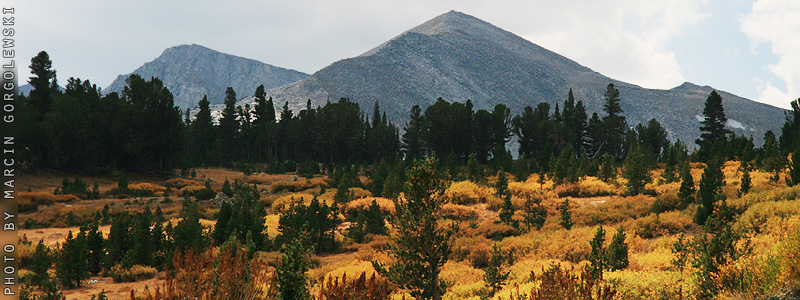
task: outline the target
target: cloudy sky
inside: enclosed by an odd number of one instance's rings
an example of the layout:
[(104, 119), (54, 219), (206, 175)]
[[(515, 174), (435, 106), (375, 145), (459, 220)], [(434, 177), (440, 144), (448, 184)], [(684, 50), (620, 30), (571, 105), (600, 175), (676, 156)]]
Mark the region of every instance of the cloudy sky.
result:
[(159, 56), (164, 49), (181, 44), (199, 44), (219, 51), (305, 72), (312, 73), (338, 60), (359, 55), (395, 36), (438, 15), (454, 10), (475, 16), (610, 77), (649, 88), (670, 89), (686, 81), (730, 92), (754, 100), (785, 108), (800, 94), (800, 0), (682, 0), (660, 1), (623, 0), (525, 0), (491, 1), (487, 0), (415, 1), (352, 0), (334, 1), (224, 1), (171, 1), (41, 0), (37, 1), (4, 1), (4, 7), (15, 7), (16, 48), (21, 81), (27, 81), (29, 60), (41, 50), (48, 51), (62, 85), (70, 77), (88, 79), (102, 87), (109, 85), (117, 75), (128, 73)]

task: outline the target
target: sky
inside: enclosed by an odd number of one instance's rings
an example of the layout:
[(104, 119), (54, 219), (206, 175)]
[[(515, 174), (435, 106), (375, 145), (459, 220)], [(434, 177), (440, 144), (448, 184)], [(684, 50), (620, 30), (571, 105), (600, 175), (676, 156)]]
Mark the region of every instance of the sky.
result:
[(177, 0), (170, 1), (44, 0), (33, 1), (3, 0), (3, 7), (15, 7), (15, 43), (21, 84), (28, 82), (30, 59), (40, 51), (48, 51), (62, 86), (70, 76), (87, 80), (106, 88), (119, 74), (126, 74), (159, 56), (166, 48), (183, 44), (199, 44), (215, 50), (311, 74), (339, 60), (357, 56), (417, 25), (452, 10), (469, 14), (522, 37), (609, 77), (648, 88), (669, 89), (686, 82), (705, 85), (777, 107), (788, 108), (791, 101), (800, 96), (800, 0), (682, 0), (660, 1), (623, 0), (482, 0), (422, 1), (352, 0), (239, 1)]

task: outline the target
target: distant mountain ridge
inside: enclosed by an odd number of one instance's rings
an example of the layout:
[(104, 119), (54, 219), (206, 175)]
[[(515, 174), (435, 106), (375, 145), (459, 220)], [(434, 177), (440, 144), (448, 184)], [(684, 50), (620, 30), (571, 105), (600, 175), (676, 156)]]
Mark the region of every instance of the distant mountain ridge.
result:
[[(516, 115), (526, 106), (536, 106), (539, 102), (561, 103), (566, 99), (568, 90), (572, 88), (576, 99), (583, 101), (589, 113), (597, 112), (602, 116), (603, 94), (607, 85), (612, 82), (621, 91), (621, 105), (631, 127), (654, 118), (664, 125), (673, 141), (679, 139), (691, 147), (700, 133), (697, 116), (702, 116), (703, 103), (713, 88), (686, 83), (669, 90), (647, 89), (607, 77), (558, 54), (545, 49), (511, 33), (476, 18), (459, 12), (451, 11), (411, 29), (359, 56), (338, 61), (302, 80), (267, 91), (279, 108), (285, 101), (295, 111), (305, 108), (308, 98), (314, 107), (345, 96), (368, 111), (377, 100), (390, 119), (401, 126), (408, 120), (409, 109), (416, 104), (424, 108), (440, 97), (450, 101), (462, 102), (471, 99), (477, 108), (490, 108), (499, 102), (508, 105)], [(752, 136), (759, 145), (766, 130), (778, 132), (782, 124), (784, 110), (742, 98), (723, 91), (717, 91), (722, 95), (731, 130), (741, 135)], [(241, 104), (252, 101), (246, 98)]]
[[(225, 91), (228, 86), (233, 87), (239, 99), (243, 99), (253, 94), (257, 86), (263, 84), (267, 89), (273, 88), (305, 78), (308, 74), (293, 70), (273, 66), (257, 61), (223, 53), (198, 45), (180, 45), (166, 49), (157, 59), (143, 65), (131, 73), (140, 75), (148, 80), (152, 77), (160, 78), (168, 89), (173, 93), (175, 104), (183, 109), (196, 106), (205, 94), (213, 105), (222, 103), (225, 96)], [(107, 94), (113, 92), (121, 92), (126, 85), (125, 81), (130, 74), (118, 76), (102, 93)]]

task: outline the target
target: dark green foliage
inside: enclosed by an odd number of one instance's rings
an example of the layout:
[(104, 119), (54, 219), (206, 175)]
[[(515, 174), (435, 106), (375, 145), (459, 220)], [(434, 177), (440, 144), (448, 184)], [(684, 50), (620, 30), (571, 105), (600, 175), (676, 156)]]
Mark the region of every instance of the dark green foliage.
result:
[(712, 150), (718, 148), (720, 144), (724, 144), (727, 140), (727, 135), (730, 131), (724, 128), (727, 120), (722, 103), (722, 98), (716, 91), (712, 91), (709, 95), (705, 102), (703, 113), (704, 120), (701, 122), (702, 126), (700, 127), (701, 137), (694, 142), (700, 146), (699, 155), (705, 161), (720, 153)]
[(742, 171), (742, 175), (740, 188), (738, 192), (738, 196), (741, 197), (749, 192), (752, 187), (752, 180), (750, 174), (750, 168), (746, 161), (742, 161), (741, 164), (740, 168)]
[(310, 259), (311, 251), (305, 239), (301, 237), (299, 237), (284, 244), (281, 249), (281, 258), (275, 272), (275, 276), (277, 285), (278, 299), (285, 300), (302, 300), (311, 298), (308, 288), (308, 279), (306, 273), (311, 265)]
[(643, 153), (642, 146), (638, 144), (633, 144), (629, 150), (628, 155), (625, 160), (623, 169), (622, 176), (628, 180), (626, 186), (628, 195), (637, 195), (643, 193), (646, 184), (651, 182), (652, 180), (649, 170), (645, 161), (645, 153)]
[(786, 157), (780, 152), (776, 138), (772, 131), (766, 131), (764, 138), (764, 144), (758, 156), (761, 166), (763, 170), (772, 174), (770, 178), (770, 182), (778, 182), (780, 179), (780, 174), (786, 166)]
[(680, 171), (681, 183), (678, 194), (680, 201), (680, 208), (685, 208), (691, 203), (695, 203), (695, 191), (696, 191), (693, 177), (691, 173), (691, 168), (688, 163), (684, 162), (680, 166)]
[(189, 198), (184, 198), (180, 215), (181, 219), (172, 231), (173, 249), (179, 252), (185, 252), (188, 250), (201, 251), (207, 244), (202, 226), (199, 221), (200, 217), (197, 204), (191, 202)]
[(56, 262), (56, 275), (62, 287), (66, 289), (71, 289), (81, 286), (81, 281), (90, 277), (89, 267), (86, 263), (88, 256), (85, 232), (80, 232), (74, 239), (70, 230), (64, 243), (63, 243)]
[(699, 205), (695, 217), (695, 221), (697, 224), (704, 225), (707, 219), (713, 214), (715, 201), (724, 199), (724, 194), (722, 194), (722, 188), (725, 184), (724, 179), (724, 175), (722, 171), (722, 162), (717, 159), (712, 159), (707, 165), (701, 178), (697, 194), (697, 200)]
[(569, 203), (569, 199), (567, 198), (559, 205), (559, 209), (561, 216), (561, 220), (559, 224), (563, 227), (568, 230), (572, 229), (571, 228), (574, 224), (571, 218), (571, 212)]
[(526, 199), (525, 205), (525, 209), (523, 222), (526, 226), (528, 230), (535, 227), (537, 230), (541, 228), (546, 220), (547, 215), (547, 211), (541, 204), (541, 199), (533, 197), (529, 197), (531, 198)]
[(99, 193), (98, 188), (96, 182), (92, 192), (88, 188), (88, 184), (78, 178), (74, 178), (72, 182), (68, 178), (64, 178), (62, 182), (61, 186), (57, 187), (54, 193), (55, 195), (64, 194), (69, 194), (74, 195), (82, 199), (86, 200), (99, 199)]
[(130, 229), (132, 225), (130, 216), (126, 213), (122, 213), (113, 218), (112, 224), (110, 230), (106, 244), (107, 256), (106, 254), (105, 266), (109, 268), (114, 265), (121, 262), (132, 245), (133, 242)]
[(29, 82), (33, 88), (28, 97), (29, 105), (34, 107), (36, 114), (39, 118), (49, 111), (52, 102), (53, 94), (58, 92), (57, 88), (56, 71), (52, 69), (52, 63), (47, 52), (42, 51), (32, 58), (30, 67), (33, 77), (29, 77)]
[(598, 280), (603, 280), (603, 270), (608, 269), (608, 264), (606, 250), (604, 246), (605, 236), (605, 231), (601, 225), (596, 232), (595, 236), (590, 242), (591, 250), (588, 257), (590, 264), (586, 267), (591, 278)]
[(505, 260), (503, 253), (500, 247), (499, 248), (495, 243), (491, 252), (491, 256), (488, 263), (488, 267), (484, 271), (485, 273), (483, 277), (485, 284), (485, 288), (489, 289), (486, 296), (490, 299), (499, 291), (502, 289), (508, 279), (510, 272), (503, 272), (502, 268)]
[(233, 195), (233, 191), (231, 187), (231, 185), (228, 179), (226, 178), (220, 191), (229, 197), (232, 197)]
[(256, 188), (248, 185), (237, 180), (234, 184), (235, 189), (231, 191), (233, 197), (228, 201), (223, 201), (217, 214), (217, 221), (212, 236), (216, 245), (221, 245), (233, 237), (240, 241), (247, 241), (248, 235), (256, 250), (267, 250), (269, 241), (265, 229), (264, 220), (266, 216), (266, 212), (260, 199), (260, 195)]
[(637, 134), (639, 144), (640, 144), (645, 155), (653, 160), (662, 160), (670, 148), (670, 144), (667, 131), (657, 120), (651, 119), (646, 126), (642, 124), (638, 124), (635, 128), (636, 136)]
[(205, 95), (198, 103), (199, 109), (195, 119), (189, 127), (191, 148), (195, 151), (193, 154), (194, 157), (193, 162), (197, 164), (203, 164), (210, 163), (216, 159), (212, 158), (213, 152), (212, 148), (216, 137), (214, 123), (210, 109), (210, 102)]
[(334, 196), (334, 202), (339, 203), (347, 203), (351, 201), (352, 199), (352, 194), (349, 189), (349, 180), (341, 180), (340, 179), (338, 187), (337, 185), (337, 190)]
[(109, 298), (105, 295), (105, 291), (103, 289), (101, 292), (97, 294), (92, 296), (91, 300), (109, 300)]
[(48, 271), (53, 262), (53, 256), (50, 249), (40, 240), (36, 247), (30, 267), (28, 269), (33, 273), (29, 277), (31, 284), (42, 287), (50, 278)]
[(345, 235), (346, 236), (352, 239), (357, 243), (363, 243), (367, 234), (366, 229), (366, 225), (367, 219), (364, 210), (359, 210), (356, 219), (352, 221)]
[(791, 153), (791, 160), (788, 164), (787, 185), (790, 186), (800, 185), (800, 145)]
[(86, 263), (89, 268), (89, 272), (94, 275), (99, 274), (103, 266), (102, 264), (105, 260), (105, 241), (102, 233), (99, 229), (99, 225), (97, 221), (94, 221), (85, 226), (81, 227), (81, 231), (86, 233), (86, 241), (88, 254)]
[(319, 201), (315, 196), (307, 207), (299, 202), (292, 203), (290, 207), (280, 217), (278, 230), (281, 232), (276, 238), (276, 244), (285, 244), (304, 236), (308, 239), (309, 245), (318, 253), (328, 252), (336, 249), (337, 245), (334, 238), (334, 231), (341, 222), (337, 216), (337, 209), (335, 205), (329, 207), (326, 203)]
[(620, 92), (613, 84), (609, 84), (604, 94), (605, 100), (603, 106), (603, 111), (607, 114), (602, 119), (600, 137), (600, 141), (596, 147), (602, 153), (609, 154), (617, 160), (623, 160), (625, 152), (625, 133), (628, 128), (627, 122), (625, 117), (620, 114), (623, 112), (620, 105)]
[(612, 238), (606, 252), (607, 269), (611, 271), (621, 270), (626, 268), (629, 264), (628, 255), (628, 245), (625, 241), (626, 236), (623, 227), (619, 227), (619, 228), (615, 234)]
[(386, 228), (385, 219), (384, 215), (375, 199), (374, 198), (367, 210), (365, 217), (366, 217), (365, 222), (366, 232), (372, 234), (377, 234), (379, 235), (388, 233), (388, 229)]
[(404, 128), (404, 133), (402, 137), (403, 146), (407, 163), (409, 164), (415, 160), (420, 158), (427, 153), (427, 148), (424, 142), (425, 128), (427, 127), (425, 119), (421, 113), (421, 109), (418, 105), (414, 105), (410, 111), (410, 119)]
[(442, 217), (440, 211), (445, 199), (441, 196), (446, 186), (438, 170), (435, 158), (424, 161), (417, 161), (408, 173), (408, 179), (405, 190), (405, 198), (394, 199), (396, 213), (390, 220), (397, 233), (389, 247), (389, 254), (397, 259), (393, 265), (387, 267), (382, 263), (374, 261), (372, 263), (377, 272), (402, 288), (408, 289), (413, 297), (420, 299), (441, 299), (449, 283), (439, 278), (441, 268), (448, 259), (452, 249), (454, 228), (444, 228), (438, 224)]
[(718, 294), (718, 288), (715, 279), (720, 267), (728, 263), (736, 260), (740, 257), (749, 253), (749, 247), (739, 248), (737, 244), (745, 235), (733, 228), (730, 224), (726, 224), (714, 217), (708, 219), (704, 227), (703, 232), (695, 236), (689, 247), (690, 247), (694, 255), (691, 261), (693, 267), (697, 268), (696, 275), (698, 283), (698, 298), (703, 299), (711, 299)]
[(501, 199), (503, 199), (503, 205), (499, 214), (500, 221), (504, 223), (512, 226), (517, 227), (518, 225), (513, 218), (515, 210), (511, 202), (511, 194), (508, 188), (508, 181), (505, 174), (502, 170), (498, 172), (498, 179), (496, 183), (496, 195)]
[(614, 161), (613, 157), (609, 155), (603, 155), (602, 165), (601, 165), (599, 174), (601, 179), (606, 182), (609, 182), (617, 177), (617, 168)]
[(791, 111), (786, 112), (785, 122), (781, 130), (780, 147), (783, 153), (789, 153), (800, 148), (800, 98), (790, 102)]

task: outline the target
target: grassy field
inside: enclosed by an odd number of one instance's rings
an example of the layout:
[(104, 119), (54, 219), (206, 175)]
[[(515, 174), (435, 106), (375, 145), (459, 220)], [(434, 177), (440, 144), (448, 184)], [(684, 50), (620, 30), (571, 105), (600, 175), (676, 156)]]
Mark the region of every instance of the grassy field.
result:
[[(540, 230), (519, 230), (497, 222), (502, 200), (496, 197), (493, 184), (497, 177), (489, 177), (484, 185), (463, 180), (452, 182), (446, 192), (449, 202), (445, 207), (445, 215), (461, 224), (450, 260), (442, 269), (442, 278), (453, 283), (444, 299), (480, 299), (485, 265), (493, 245), (502, 247), (507, 263), (504, 268), (510, 275), (507, 283), (497, 296), (506, 299), (518, 291), (526, 293), (538, 283), (532, 279), (554, 264), (579, 271), (586, 265), (590, 250), (589, 243), (600, 225), (606, 229), (606, 245), (618, 227), (623, 227), (627, 235), (630, 265), (623, 270), (606, 273), (605, 279), (617, 289), (619, 299), (662, 299), (692, 296), (697, 288), (692, 266), (680, 272), (673, 268), (672, 247), (682, 233), (690, 238), (701, 232), (701, 227), (692, 221), (697, 205), (692, 204), (684, 209), (656, 213), (652, 211), (653, 203), (676, 202), (679, 183), (647, 184), (647, 189), (655, 191), (655, 195), (623, 196), (624, 179), (607, 183), (590, 176), (577, 183), (555, 186), (549, 181), (540, 181), (536, 174), (523, 181), (510, 181), (509, 186), (517, 219), (521, 219), (526, 199), (537, 196), (547, 211), (546, 221)], [(759, 278), (760, 271), (800, 256), (800, 250), (790, 243), (800, 230), (800, 187), (787, 187), (783, 181), (769, 182), (769, 174), (758, 171), (752, 172), (753, 190), (740, 198), (737, 194), (741, 175), (736, 162), (727, 162), (724, 168), (726, 185), (723, 189), (729, 205), (742, 212), (734, 226), (748, 232), (752, 253), (723, 268), (723, 276), (742, 276), (747, 273)], [(175, 178), (128, 174), (129, 183), (155, 192), (152, 197), (118, 199), (106, 197), (96, 200), (55, 199), (53, 203), (39, 206), (37, 211), (21, 215), (21, 221), (35, 220), (47, 228), (20, 229), (20, 234), (35, 244), (42, 239), (49, 247), (58, 247), (69, 231), (76, 232), (79, 227), (66, 225), (65, 217), (71, 212), (78, 221), (90, 219), (107, 204), (113, 210), (140, 211), (147, 205), (160, 205), (170, 222), (177, 222), (181, 205), (179, 201), (161, 204), (168, 181)], [(242, 172), (220, 169), (197, 169), (197, 177), (181, 179), (182, 190), (208, 182), (218, 192), (225, 180), (240, 180), (256, 185), (269, 212), (265, 222), (270, 238), (277, 236), (278, 216), (290, 199), (317, 197), (332, 204), (336, 188), (327, 188), (327, 179), (322, 177), (307, 180), (288, 174), (275, 175), (261, 174), (245, 176)], [(355, 243), (341, 234), (349, 223), (345, 222), (335, 237), (342, 246), (340, 252), (315, 257), (316, 266), (307, 273), (313, 281), (312, 291), (318, 291), (322, 282), (329, 277), (374, 272), (370, 260), (386, 261), (388, 257), (385, 251), (389, 237), (378, 236), (364, 243)], [(131, 283), (113, 283), (110, 277), (94, 277), (80, 288), (64, 292), (68, 299), (87, 299), (104, 289), (112, 299), (128, 298), (132, 290), (140, 291), (163, 284), (162, 272), (152, 279)], [(97, 182), (102, 194), (116, 187), (116, 179), (110, 176), (89, 177), (58, 173), (40, 173), (21, 177), (20, 184), (29, 197), (51, 195), (65, 177), (79, 177), (90, 185)], [(342, 207), (344, 211), (368, 205), (373, 199), (368, 191), (353, 188), (351, 192), (357, 199)], [(210, 200), (203, 202), (203, 227), (209, 230), (215, 225), (213, 218), (220, 201)], [(561, 218), (558, 207), (565, 199), (569, 199), (574, 227), (569, 231), (559, 225)], [(777, 277), (763, 286), (800, 279), (799, 269), (782, 269)], [(741, 299), (764, 296), (755, 287), (744, 294), (740, 291), (723, 291), (719, 298)], [(382, 198), (373, 198), (381, 202), (381, 210), (394, 211), (392, 201)], [(697, 184), (701, 177), (703, 165), (695, 164), (692, 173)], [(660, 170), (652, 173), (654, 179), (660, 178)], [(100, 230), (107, 234), (110, 226), (102, 226)], [(265, 253), (264, 257), (277, 257), (275, 253)], [(394, 297), (401, 297), (405, 292), (397, 291)], [(560, 197), (564, 194), (580, 195), (576, 197)]]

